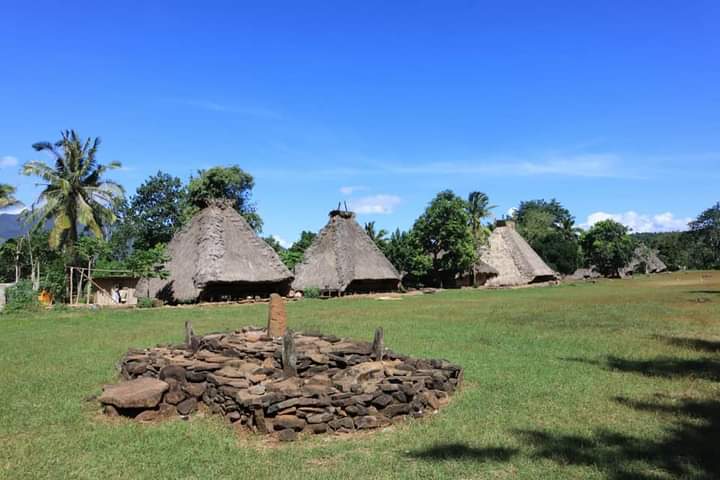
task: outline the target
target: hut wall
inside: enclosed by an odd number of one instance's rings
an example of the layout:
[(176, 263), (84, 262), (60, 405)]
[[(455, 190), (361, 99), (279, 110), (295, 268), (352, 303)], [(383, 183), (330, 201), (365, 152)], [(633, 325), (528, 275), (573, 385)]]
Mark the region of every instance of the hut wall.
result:
[(359, 280), (355, 280), (350, 283), (345, 290), (345, 293), (372, 293), (387, 292), (397, 290), (399, 282), (397, 279), (363, 279)]
[(138, 279), (134, 278), (117, 277), (111, 278), (96, 278), (92, 280), (102, 289), (98, 289), (97, 286), (93, 286), (94, 290), (94, 303), (103, 306), (110, 306), (117, 305), (111, 297), (111, 291), (116, 285), (121, 291), (121, 297), (125, 298), (125, 302), (120, 304), (127, 305), (137, 305), (136, 289), (137, 290)]
[(199, 301), (222, 301), (241, 300), (250, 297), (260, 296), (264, 298), (268, 297), (273, 293), (277, 293), (284, 296), (288, 294), (290, 290), (290, 280), (279, 282), (216, 282), (207, 284), (202, 290), (199, 297)]

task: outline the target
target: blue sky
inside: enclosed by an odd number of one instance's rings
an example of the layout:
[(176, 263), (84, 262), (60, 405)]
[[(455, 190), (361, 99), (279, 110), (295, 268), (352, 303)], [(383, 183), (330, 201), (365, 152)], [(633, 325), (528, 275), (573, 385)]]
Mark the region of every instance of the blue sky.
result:
[(58, 139), (60, 129), (75, 128), (84, 136), (102, 136), (101, 161), (121, 160), (125, 169), (111, 174), (131, 192), (149, 175), (161, 170), (186, 178), (198, 169), (220, 164), (238, 164), (256, 177), (255, 199), (267, 233), (291, 242), (302, 229), (318, 230), (339, 201), (348, 201), (360, 214), (360, 222), (373, 220), (384, 229), (408, 228), (438, 190), (449, 188), (464, 196), (473, 189), (488, 192), (499, 216), (525, 199), (557, 197), (582, 223), (612, 215), (638, 230), (675, 229), (719, 199), (720, 156), (720, 1), (586, 2), (371, 1), (235, 2), (4, 2), (0, 7), (0, 172), (1, 180), (18, 186), (20, 199), (30, 203), (37, 191), (34, 180), (18, 174), (22, 162), (42, 158), (30, 148), (33, 141)]

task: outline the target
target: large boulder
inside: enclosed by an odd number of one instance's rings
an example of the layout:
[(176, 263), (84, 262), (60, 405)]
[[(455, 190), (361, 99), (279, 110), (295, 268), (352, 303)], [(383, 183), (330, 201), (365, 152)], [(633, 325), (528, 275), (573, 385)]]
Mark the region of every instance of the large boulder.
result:
[(119, 384), (106, 386), (98, 400), (103, 404), (110, 405), (120, 408), (155, 408), (160, 402), (164, 393), (169, 389), (168, 383), (158, 379), (146, 377), (142, 377), (134, 380), (127, 381)]

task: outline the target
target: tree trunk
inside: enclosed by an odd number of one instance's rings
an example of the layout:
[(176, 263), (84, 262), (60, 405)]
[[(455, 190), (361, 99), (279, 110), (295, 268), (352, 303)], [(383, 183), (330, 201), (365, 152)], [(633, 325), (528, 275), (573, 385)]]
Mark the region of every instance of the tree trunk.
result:
[(15, 263), (15, 283), (19, 282), (21, 276), (21, 272), (20, 259), (21, 253), (22, 239), (19, 239), (17, 244), (16, 242)]
[(88, 260), (88, 270), (87, 274), (88, 278), (86, 292), (86, 304), (90, 304), (90, 298), (92, 286), (92, 275), (91, 271), (92, 265), (92, 259)]

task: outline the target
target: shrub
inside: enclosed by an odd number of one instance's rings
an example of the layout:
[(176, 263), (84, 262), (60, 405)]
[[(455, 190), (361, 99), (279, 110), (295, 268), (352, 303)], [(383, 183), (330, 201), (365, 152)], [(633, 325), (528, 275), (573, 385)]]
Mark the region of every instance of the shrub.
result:
[(309, 287), (304, 290), (303, 294), (305, 298), (319, 298), (321, 293), (319, 288), (315, 287)]
[(7, 289), (5, 293), (6, 297), (6, 303), (4, 311), (9, 313), (14, 312), (24, 312), (37, 310), (41, 307), (38, 297), (38, 292), (32, 288), (32, 282), (28, 280), (21, 280), (15, 285)]
[(150, 308), (154, 307), (153, 299), (148, 297), (139, 297), (137, 300), (137, 307), (140, 308)]

